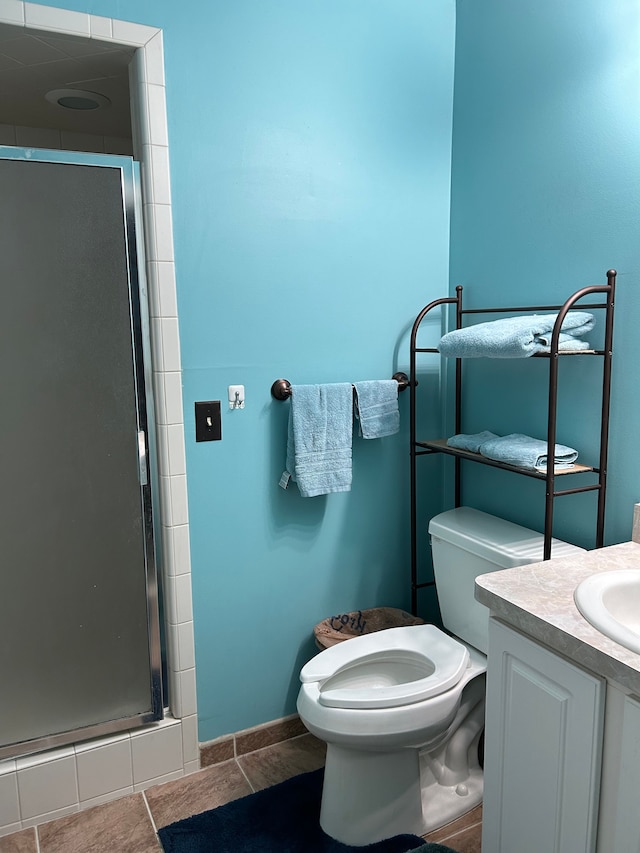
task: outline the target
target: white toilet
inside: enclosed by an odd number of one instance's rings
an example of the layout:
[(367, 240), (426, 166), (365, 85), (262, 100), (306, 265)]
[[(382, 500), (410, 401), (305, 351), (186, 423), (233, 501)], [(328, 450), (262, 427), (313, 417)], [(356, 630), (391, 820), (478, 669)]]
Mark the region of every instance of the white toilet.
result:
[[(328, 744), (320, 820), (323, 831), (345, 844), (366, 845), (402, 832), (422, 835), (459, 817), (481, 802), (483, 780), (478, 751), (484, 724), (485, 671), (488, 636), (488, 610), (474, 599), (474, 580), (479, 574), (539, 561), (543, 558), (543, 535), (471, 508), (463, 507), (439, 514), (430, 521), (434, 571), (443, 624), (455, 638), (432, 625), (393, 628), (354, 638), (320, 652), (303, 667), (297, 706), (299, 715), (308, 730)], [(554, 557), (584, 552), (579, 548), (554, 539), (551, 552)]]

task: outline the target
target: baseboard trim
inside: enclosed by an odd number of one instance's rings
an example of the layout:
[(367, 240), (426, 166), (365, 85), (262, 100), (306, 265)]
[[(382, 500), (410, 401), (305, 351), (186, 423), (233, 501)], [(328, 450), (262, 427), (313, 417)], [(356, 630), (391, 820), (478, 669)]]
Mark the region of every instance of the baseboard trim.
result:
[(211, 741), (199, 743), (200, 767), (202, 768), (227, 761), (257, 750), (270, 746), (307, 733), (307, 730), (297, 714), (286, 717), (220, 737)]

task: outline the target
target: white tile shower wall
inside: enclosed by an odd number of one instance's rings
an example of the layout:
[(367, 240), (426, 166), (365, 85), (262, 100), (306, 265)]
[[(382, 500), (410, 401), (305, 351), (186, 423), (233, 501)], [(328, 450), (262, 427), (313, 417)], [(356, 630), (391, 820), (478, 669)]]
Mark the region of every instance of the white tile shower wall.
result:
[[(130, 67), (133, 152), (141, 163), (149, 300), (156, 421), (161, 449), (159, 456), (161, 543), (169, 641), (168, 664), (171, 716), (152, 726), (20, 759), (0, 762), (0, 836), (4, 835), (197, 770), (199, 765), (188, 523), (179, 340), (175, 286), (162, 32), (152, 27), (13, 0), (0, 0), (0, 24), (31, 27), (138, 47)], [(17, 140), (24, 130), (0, 124), (0, 144), (35, 144)], [(73, 140), (58, 133), (58, 148)]]
[(47, 148), (55, 150), (78, 151), (129, 156), (133, 155), (132, 140), (125, 138), (104, 136), (85, 133), (77, 133), (47, 128), (41, 128), (0, 124), (0, 145), (6, 145), (37, 148)]
[(634, 505), (633, 517), (632, 534), (632, 541), (636, 543), (640, 544), (640, 502)]
[(197, 755), (197, 747), (185, 742), (185, 731), (194, 742), (197, 735), (191, 721), (167, 719), (149, 727), (67, 747), (0, 763), (0, 836), (105, 802), (181, 776), (196, 769), (192, 755)]
[(20, 828), (20, 822), (21, 818), (19, 801), (18, 797), (16, 763), (14, 759), (0, 764), (0, 827), (5, 827), (10, 832)]
[(38, 819), (41, 815), (58, 814), (63, 811), (68, 812), (77, 810), (76, 804), (79, 800), (75, 760), (75, 755), (73, 747), (50, 751), (46, 761), (37, 761), (30, 757), (17, 760), (17, 775), (22, 821)]

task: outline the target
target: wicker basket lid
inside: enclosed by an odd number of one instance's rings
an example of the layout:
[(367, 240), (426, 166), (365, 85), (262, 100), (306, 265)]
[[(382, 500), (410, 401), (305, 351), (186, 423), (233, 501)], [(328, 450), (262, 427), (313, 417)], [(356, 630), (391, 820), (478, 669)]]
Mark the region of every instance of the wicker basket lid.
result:
[(329, 617), (315, 626), (314, 631), (316, 642), (320, 648), (327, 648), (345, 640), (355, 637), (389, 628), (424, 624), (424, 620), (401, 609), (390, 607), (377, 607), (369, 609), (353, 611)]

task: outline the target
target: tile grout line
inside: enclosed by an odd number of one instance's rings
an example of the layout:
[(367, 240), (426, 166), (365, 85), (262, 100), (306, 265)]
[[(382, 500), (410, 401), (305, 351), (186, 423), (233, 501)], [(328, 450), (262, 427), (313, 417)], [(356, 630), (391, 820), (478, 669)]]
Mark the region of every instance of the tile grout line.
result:
[(142, 792), (143, 798), (144, 803), (148, 814), (151, 825), (156, 836), (157, 837), (158, 830), (154, 819), (148, 802), (146, 796), (144, 789)]
[(256, 790), (252, 783), (247, 774), (244, 770), (242, 766), (236, 757), (235, 762), (240, 771), (246, 780), (250, 787), (252, 792), (255, 794)]

